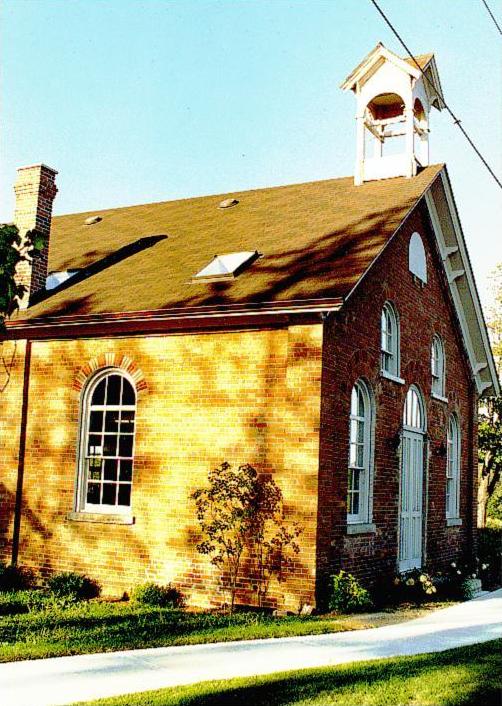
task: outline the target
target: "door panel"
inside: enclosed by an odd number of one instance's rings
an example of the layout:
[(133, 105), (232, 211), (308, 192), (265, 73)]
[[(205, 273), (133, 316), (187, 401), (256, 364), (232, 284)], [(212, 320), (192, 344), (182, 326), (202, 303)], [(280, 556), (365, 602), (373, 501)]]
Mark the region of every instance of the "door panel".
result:
[(402, 447), (400, 528), (399, 539), (399, 571), (404, 571), (421, 566), (422, 560), (423, 500), (423, 434), (406, 430), (403, 432)]

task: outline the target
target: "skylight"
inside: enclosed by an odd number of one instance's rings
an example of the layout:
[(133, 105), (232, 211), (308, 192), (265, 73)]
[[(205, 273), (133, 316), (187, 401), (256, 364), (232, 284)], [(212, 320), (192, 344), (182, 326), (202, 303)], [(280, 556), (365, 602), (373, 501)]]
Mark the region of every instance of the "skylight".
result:
[(199, 281), (219, 279), (224, 279), (236, 277), (243, 268), (250, 265), (259, 255), (258, 251), (248, 251), (246, 252), (237, 252), (220, 255), (216, 255), (211, 262), (195, 275), (194, 280)]
[(45, 287), (47, 291), (54, 289), (65, 282), (76, 274), (80, 270), (68, 270), (66, 271), (59, 271), (51, 272), (46, 279), (46, 287)]

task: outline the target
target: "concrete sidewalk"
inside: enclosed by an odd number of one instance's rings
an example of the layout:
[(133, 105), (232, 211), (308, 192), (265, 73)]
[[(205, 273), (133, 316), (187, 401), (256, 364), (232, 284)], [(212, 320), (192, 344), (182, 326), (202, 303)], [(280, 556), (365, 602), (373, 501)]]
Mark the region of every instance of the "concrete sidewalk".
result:
[(502, 637), (502, 589), (482, 597), (444, 609), (406, 623), (350, 632), (323, 635), (136, 650), (0, 664), (0, 705), (5, 706), (54, 706), (105, 697), (211, 680), (260, 675), (289, 670), (334, 665), (358, 661), (439, 651), (482, 642)]

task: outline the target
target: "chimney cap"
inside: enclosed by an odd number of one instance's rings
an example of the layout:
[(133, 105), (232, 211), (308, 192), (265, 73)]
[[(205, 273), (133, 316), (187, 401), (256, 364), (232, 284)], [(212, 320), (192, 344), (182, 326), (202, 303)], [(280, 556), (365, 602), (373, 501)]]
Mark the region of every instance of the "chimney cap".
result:
[(37, 163), (33, 164), (19, 167), (17, 169), (18, 172), (23, 170), (34, 169), (38, 168), (42, 170), (42, 169), (47, 170), (54, 174), (54, 175), (58, 174), (58, 171), (54, 169), (43, 163)]

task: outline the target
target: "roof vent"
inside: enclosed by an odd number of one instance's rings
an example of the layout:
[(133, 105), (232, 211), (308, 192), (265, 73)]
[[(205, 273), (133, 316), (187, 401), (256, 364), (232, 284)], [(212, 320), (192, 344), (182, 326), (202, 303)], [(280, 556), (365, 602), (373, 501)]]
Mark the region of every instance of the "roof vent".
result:
[(215, 255), (212, 261), (193, 277), (192, 282), (209, 281), (235, 278), (242, 270), (256, 260), (259, 256), (258, 251), (251, 251), (247, 252), (239, 252), (220, 255)]
[(233, 198), (228, 198), (220, 202), (218, 208), (223, 209), (232, 208), (230, 207), (236, 206), (239, 202), (237, 199)]
[(99, 222), (102, 220), (102, 217), (98, 215), (94, 215), (96, 216), (91, 216), (85, 219), (84, 224), (85, 225), (89, 226)]

